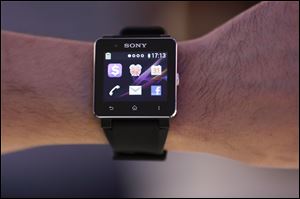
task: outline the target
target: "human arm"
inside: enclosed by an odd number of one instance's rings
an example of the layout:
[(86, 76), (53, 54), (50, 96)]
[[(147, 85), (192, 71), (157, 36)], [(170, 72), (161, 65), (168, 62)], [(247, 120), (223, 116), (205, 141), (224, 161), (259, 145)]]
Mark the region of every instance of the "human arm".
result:
[(179, 112), (172, 127), (181, 129), (173, 136), (180, 140), (181, 145), (174, 139), (173, 147), (179, 150), (204, 151), (221, 155), (256, 165), (280, 167), (298, 167), (299, 145), (299, 2), (263, 2), (243, 13), (207, 35), (198, 39), (181, 43), (179, 54), (179, 71), (181, 78), (179, 92), (180, 99), (178, 107)]

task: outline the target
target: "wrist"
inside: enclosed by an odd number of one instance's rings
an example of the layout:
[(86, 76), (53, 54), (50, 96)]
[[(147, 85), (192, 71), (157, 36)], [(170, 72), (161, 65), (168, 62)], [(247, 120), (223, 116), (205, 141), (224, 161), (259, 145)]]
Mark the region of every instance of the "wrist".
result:
[(210, 145), (206, 138), (209, 129), (204, 128), (203, 124), (208, 117), (210, 117), (212, 111), (211, 106), (206, 102), (210, 100), (211, 93), (208, 92), (210, 85), (206, 76), (208, 71), (207, 70), (208, 65), (204, 61), (206, 59), (208, 51), (208, 46), (205, 40), (200, 39), (183, 42), (178, 43), (178, 72), (180, 76), (180, 84), (178, 88), (178, 114), (171, 122), (171, 127), (168, 140), (167, 141), (167, 148), (171, 150), (182, 151), (209, 151)]

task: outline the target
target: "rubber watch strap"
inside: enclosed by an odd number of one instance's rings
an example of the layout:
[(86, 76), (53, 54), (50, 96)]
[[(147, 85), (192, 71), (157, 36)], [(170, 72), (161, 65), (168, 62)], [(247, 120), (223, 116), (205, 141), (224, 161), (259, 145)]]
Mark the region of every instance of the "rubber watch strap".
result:
[(169, 125), (169, 119), (102, 119), (101, 123), (107, 138), (112, 147), (114, 151), (114, 159), (123, 159), (144, 160), (148, 159), (153, 160), (155, 159), (160, 160), (164, 160), (166, 156), (166, 151), (164, 151), (164, 146), (166, 139), (168, 131)]

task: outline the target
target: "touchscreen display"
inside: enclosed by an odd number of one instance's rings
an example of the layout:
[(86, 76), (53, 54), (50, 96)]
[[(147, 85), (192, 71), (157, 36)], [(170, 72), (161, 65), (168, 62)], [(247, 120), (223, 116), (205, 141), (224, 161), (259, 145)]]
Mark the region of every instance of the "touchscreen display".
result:
[(95, 44), (94, 59), (94, 112), (97, 117), (143, 117), (170, 117), (176, 114), (176, 84), (175, 80), (176, 76), (176, 54), (177, 48), (175, 39), (169, 38), (119, 38), (102, 38), (97, 40)]
[(147, 52), (103, 52), (105, 57), (104, 62), (104, 91), (103, 100), (112, 102), (115, 101), (123, 101), (128, 102), (132, 101), (136, 102), (141, 101), (166, 101), (168, 92), (167, 85), (168, 77), (167, 64), (168, 56), (167, 52), (159, 52), (155, 51)]

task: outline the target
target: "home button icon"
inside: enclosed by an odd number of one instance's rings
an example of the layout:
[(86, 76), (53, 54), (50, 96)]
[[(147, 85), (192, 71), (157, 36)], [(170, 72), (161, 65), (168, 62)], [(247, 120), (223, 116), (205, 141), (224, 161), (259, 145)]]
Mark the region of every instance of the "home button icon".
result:
[(139, 108), (135, 105), (133, 105), (132, 108), (133, 111), (135, 111)]

